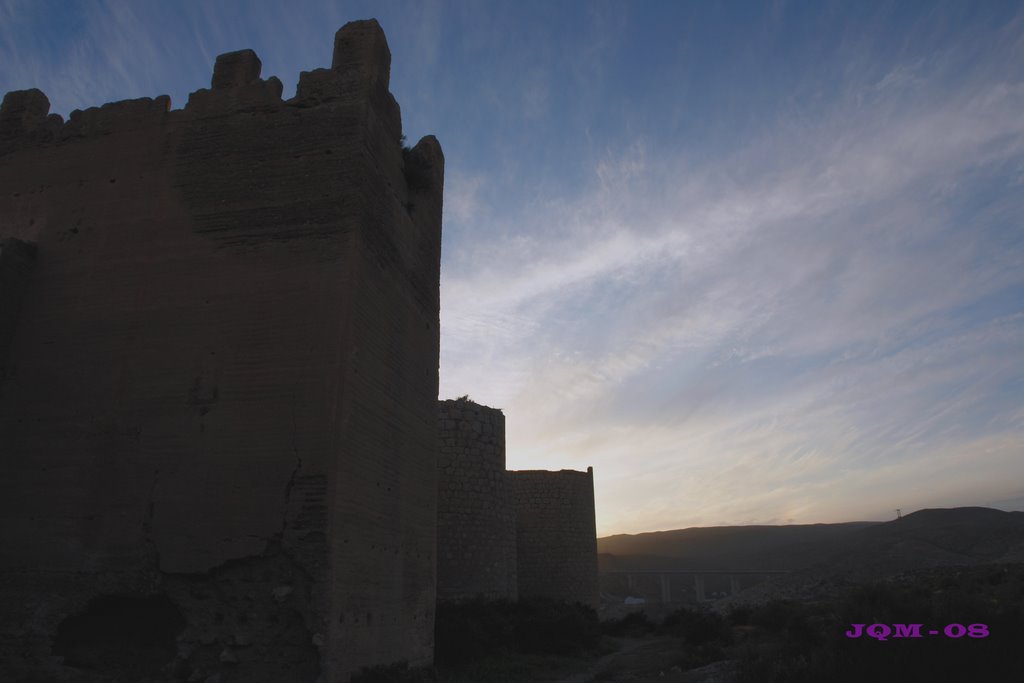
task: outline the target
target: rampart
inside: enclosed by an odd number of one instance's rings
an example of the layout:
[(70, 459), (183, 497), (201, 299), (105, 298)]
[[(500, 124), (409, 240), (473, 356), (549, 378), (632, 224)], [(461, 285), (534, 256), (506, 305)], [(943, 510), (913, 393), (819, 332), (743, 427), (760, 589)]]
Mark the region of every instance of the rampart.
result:
[(524, 598), (537, 596), (550, 597), (597, 607), (599, 600), (594, 496), (592, 467), (585, 472), (567, 470), (555, 471), (511, 471), (507, 474), (511, 494), (517, 517), (517, 558), (519, 595)]
[(349, 23), (336, 34), (332, 67), (301, 73), (295, 97), (282, 101), (280, 80), (260, 77), (261, 62), (250, 49), (218, 56), (210, 88), (193, 92), (183, 110), (171, 110), (167, 96), (104, 104), (60, 119), (39, 90), (8, 92), (0, 109), (0, 587), (0, 677), (4, 680), (161, 680), (336, 683), (363, 666), (400, 661), (423, 663), (432, 660), (435, 566), (439, 284), (443, 155), (433, 136), (403, 151), (400, 109), (389, 91), (390, 49), (376, 20)]
[(505, 418), (501, 411), (463, 399), (439, 402), (438, 549), (438, 601), (456, 601), (480, 597), (491, 599), (545, 597), (598, 606), (598, 578), (593, 471), (505, 471)]
[(439, 402), (438, 507), (438, 600), (458, 600), (476, 597), (491, 599), (516, 599), (515, 514), (508, 495), (505, 474), (505, 418), (501, 411), (466, 400), (449, 400)]

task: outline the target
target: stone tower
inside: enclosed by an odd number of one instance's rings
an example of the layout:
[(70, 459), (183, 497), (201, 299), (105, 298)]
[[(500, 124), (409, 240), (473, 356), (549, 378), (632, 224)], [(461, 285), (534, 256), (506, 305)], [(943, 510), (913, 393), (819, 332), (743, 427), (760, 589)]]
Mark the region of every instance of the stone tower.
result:
[(336, 34), (332, 67), (301, 73), (295, 97), (282, 101), (280, 80), (260, 77), (261, 62), (250, 49), (218, 56), (210, 88), (193, 92), (183, 110), (171, 110), (167, 96), (111, 103), (59, 118), (39, 90), (9, 92), (0, 110), (0, 679), (69, 681), (99, 671), (138, 681), (222, 675), (251, 682), (342, 681), (364, 666), (396, 662), (425, 663), (432, 659), (435, 568), (439, 286), (443, 154), (432, 136), (403, 151), (400, 109), (389, 91), (390, 52), (380, 26), (372, 20), (349, 23)]
[(533, 470), (511, 471), (507, 472), (509, 492), (517, 517), (517, 568), (520, 597), (548, 597), (598, 607), (599, 600), (593, 469), (589, 467), (586, 472), (570, 470), (551, 471)]
[(439, 401), (438, 427), (439, 435), (438, 470), (438, 601), (454, 601), (478, 597), (516, 600), (517, 594), (515, 516), (507, 486), (505, 466), (505, 418), (501, 410), (480, 405), (468, 400)]

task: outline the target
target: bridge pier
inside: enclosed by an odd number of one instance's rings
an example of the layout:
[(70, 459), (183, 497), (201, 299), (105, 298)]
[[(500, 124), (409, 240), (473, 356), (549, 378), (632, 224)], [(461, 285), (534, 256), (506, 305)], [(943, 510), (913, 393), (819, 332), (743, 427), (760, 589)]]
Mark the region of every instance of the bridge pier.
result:
[(730, 594), (735, 595), (739, 592), (740, 588), (740, 584), (739, 579), (736, 575), (730, 575)]
[(695, 574), (695, 594), (697, 603), (705, 601), (705, 585), (704, 576), (700, 574)]
[(671, 601), (671, 577), (665, 573), (660, 575), (661, 582), (662, 602), (666, 604)]

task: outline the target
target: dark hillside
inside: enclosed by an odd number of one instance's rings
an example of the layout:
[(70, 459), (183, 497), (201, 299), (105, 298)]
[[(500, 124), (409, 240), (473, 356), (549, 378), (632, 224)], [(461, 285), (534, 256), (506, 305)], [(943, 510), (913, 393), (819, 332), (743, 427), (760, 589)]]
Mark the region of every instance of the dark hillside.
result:
[(823, 544), (847, 538), (850, 534), (878, 524), (874, 522), (852, 522), (839, 524), (767, 526), (703, 527), (630, 535), (618, 535), (597, 539), (602, 569), (791, 569), (804, 566), (820, 559), (820, 549)]
[(695, 528), (630, 535), (619, 535), (598, 539), (600, 570), (687, 569), (813, 569), (818, 573), (873, 576), (929, 567), (1024, 561), (1024, 512), (1010, 512), (978, 507), (921, 510), (889, 522), (854, 522), (839, 524)]

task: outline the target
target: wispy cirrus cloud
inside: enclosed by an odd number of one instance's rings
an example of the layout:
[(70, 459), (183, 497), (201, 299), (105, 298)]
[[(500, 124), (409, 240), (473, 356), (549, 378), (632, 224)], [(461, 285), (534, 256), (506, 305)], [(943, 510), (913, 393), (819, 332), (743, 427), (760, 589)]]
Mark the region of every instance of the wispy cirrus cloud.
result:
[[(854, 110), (837, 109), (801, 128), (775, 127), (737, 155), (697, 166), (652, 152), (658, 148), (642, 138), (595, 164), (590, 190), (565, 200), (525, 207), (509, 220), (526, 228), (456, 254), (460, 269), (445, 275), (443, 323), (449, 334), (442, 363), (444, 387), (466, 387), (478, 399), (507, 408), (511, 466), (596, 465), (605, 532), (706, 523), (838, 519), (853, 505), (866, 517), (907, 501), (989, 499), (999, 487), (999, 476), (967, 486), (960, 474), (993, 468), (1015, 477), (1024, 474), (1024, 431), (1019, 420), (1024, 324), (1013, 298), (1024, 291), (1019, 218), (1024, 202), (1007, 184), (1006, 167), (1017, 168), (1024, 152), (1023, 85), (992, 72), (951, 92), (921, 76), (922, 66), (896, 64), (866, 94), (836, 93), (837, 99), (861, 102)], [(979, 302), (1005, 314), (964, 317)], [(475, 380), (497, 365), (486, 384)], [(918, 476), (937, 469), (951, 477)]]

